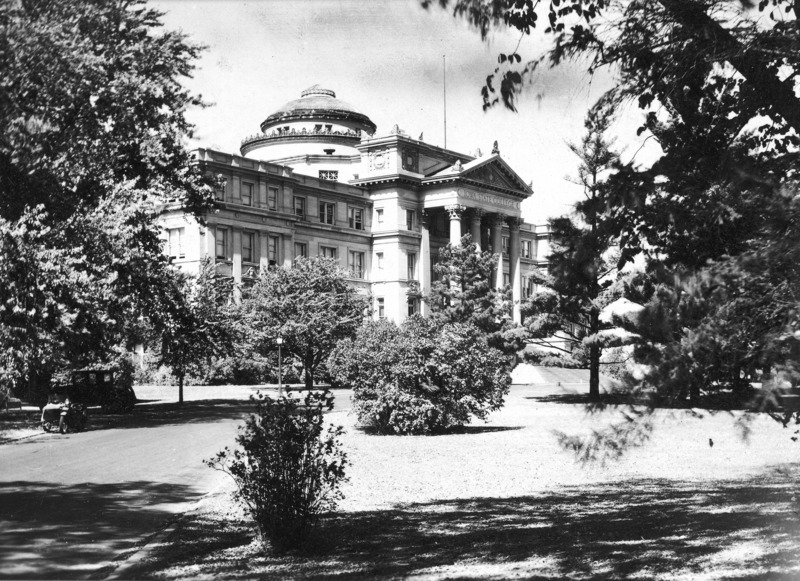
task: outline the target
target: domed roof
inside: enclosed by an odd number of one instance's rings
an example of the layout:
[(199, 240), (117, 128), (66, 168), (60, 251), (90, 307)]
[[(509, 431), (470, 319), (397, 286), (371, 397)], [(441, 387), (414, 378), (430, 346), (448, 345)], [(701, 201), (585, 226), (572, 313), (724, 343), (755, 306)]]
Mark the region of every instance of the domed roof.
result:
[(375, 132), (376, 126), (369, 118), (344, 101), (337, 99), (334, 91), (324, 88), (319, 85), (315, 85), (301, 92), (301, 98), (289, 102), (270, 115), (261, 125), (261, 129), (265, 132), (271, 127), (287, 121), (321, 119), (351, 121), (362, 126), (361, 128), (371, 134)]

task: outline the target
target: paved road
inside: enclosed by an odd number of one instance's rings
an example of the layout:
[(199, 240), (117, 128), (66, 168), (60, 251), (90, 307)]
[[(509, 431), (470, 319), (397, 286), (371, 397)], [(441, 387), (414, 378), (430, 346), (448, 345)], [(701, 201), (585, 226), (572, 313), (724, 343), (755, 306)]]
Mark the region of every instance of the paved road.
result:
[(224, 476), (204, 466), (202, 461), (227, 445), (232, 445), (237, 426), (244, 415), (252, 410), (251, 403), (241, 400), (187, 401), (182, 407), (175, 404), (147, 404), (138, 406), (130, 417), (92, 417), (90, 431), (68, 435), (48, 434), (0, 446), (0, 578), (70, 579), (102, 576), (113, 557), (133, 551), (145, 538), (161, 529), (203, 495), (218, 486)]

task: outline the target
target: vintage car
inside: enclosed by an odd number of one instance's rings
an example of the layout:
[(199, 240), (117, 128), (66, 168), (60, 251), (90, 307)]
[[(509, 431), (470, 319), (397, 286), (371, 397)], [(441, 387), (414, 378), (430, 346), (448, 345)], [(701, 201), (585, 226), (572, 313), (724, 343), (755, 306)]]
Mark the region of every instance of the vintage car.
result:
[(117, 369), (109, 368), (91, 368), (74, 371), (71, 375), (71, 380), (63, 387), (69, 395), (71, 401), (77, 402), (87, 406), (101, 406), (104, 412), (111, 413), (126, 413), (131, 411), (136, 402), (136, 396), (132, 386), (124, 382), (119, 381)]

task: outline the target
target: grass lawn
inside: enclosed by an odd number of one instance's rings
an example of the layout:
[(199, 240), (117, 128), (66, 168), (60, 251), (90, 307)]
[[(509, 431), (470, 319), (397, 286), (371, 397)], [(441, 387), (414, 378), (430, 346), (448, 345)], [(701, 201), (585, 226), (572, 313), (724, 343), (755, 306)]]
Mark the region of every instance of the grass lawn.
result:
[(766, 417), (756, 418), (747, 442), (733, 423), (740, 414), (720, 413), (703, 417), (683, 411), (659, 410), (656, 430), (650, 442), (610, 464), (582, 466), (560, 448), (553, 431), (584, 433), (609, 421), (614, 411), (589, 416), (577, 399), (551, 386), (514, 387), (504, 409), (492, 415), (490, 421), (451, 435), (427, 437), (391, 437), (367, 435), (355, 428), (353, 415), (341, 411), (327, 417), (347, 427), (344, 443), (351, 462), (344, 500), (336, 513), (324, 519), (307, 551), (277, 557), (261, 549), (245, 516), (231, 503), (228, 490), (209, 497), (139, 563), (126, 571), (123, 578), (261, 578), (284, 579), (352, 578), (377, 579), (800, 579), (800, 444), (790, 440), (794, 432)]
[(21, 410), (0, 411), (0, 444), (36, 435), (42, 431), (40, 424), (41, 413), (35, 409), (27, 409)]

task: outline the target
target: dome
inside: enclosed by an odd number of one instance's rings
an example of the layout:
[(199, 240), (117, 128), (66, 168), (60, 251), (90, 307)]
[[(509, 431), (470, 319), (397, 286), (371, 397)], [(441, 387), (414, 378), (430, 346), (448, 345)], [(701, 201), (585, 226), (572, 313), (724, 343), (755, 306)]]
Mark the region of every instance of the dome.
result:
[(317, 84), (301, 92), (301, 98), (289, 102), (270, 115), (260, 126), (263, 133), (273, 127), (289, 121), (316, 120), (326, 120), (344, 122), (370, 134), (375, 132), (376, 126), (369, 118), (344, 101), (337, 99), (334, 91), (322, 87)]

